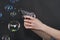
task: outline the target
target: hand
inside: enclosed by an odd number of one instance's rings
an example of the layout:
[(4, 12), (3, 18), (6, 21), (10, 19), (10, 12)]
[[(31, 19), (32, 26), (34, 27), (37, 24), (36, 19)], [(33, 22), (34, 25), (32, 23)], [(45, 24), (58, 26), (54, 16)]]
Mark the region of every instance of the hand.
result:
[(41, 30), (42, 29), (44, 28), (44, 24), (39, 20), (36, 18), (35, 18), (28, 16), (24, 16), (24, 25), (26, 29), (34, 29), (32, 31), (34, 32), (45, 40), (50, 40), (51, 38), (51, 36), (50, 35), (46, 33)]
[[(51, 26), (48, 26), (44, 24), (39, 20), (36, 18), (35, 18), (28, 16), (24, 16), (25, 20), (24, 18), (24, 25), (26, 29), (30, 29), (39, 30), (38, 34), (39, 33), (38, 35), (42, 35), (40, 34), (40, 30), (44, 32), (58, 40), (60, 40), (60, 31), (50, 27)], [(36, 31), (35, 30), (35, 32), (36, 32)]]
[(28, 16), (24, 16), (24, 25), (26, 29), (31, 29), (40, 30), (41, 26), (42, 28), (43, 23), (39, 20), (36, 18), (35, 18)]

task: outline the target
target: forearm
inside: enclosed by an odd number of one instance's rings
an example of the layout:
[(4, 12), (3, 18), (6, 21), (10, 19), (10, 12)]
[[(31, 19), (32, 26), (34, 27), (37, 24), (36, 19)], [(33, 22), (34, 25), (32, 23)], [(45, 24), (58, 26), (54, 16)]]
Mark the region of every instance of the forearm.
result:
[(25, 19), (24, 21), (24, 25), (26, 29), (34, 29), (39, 31), (39, 30), (44, 32), (48, 34), (56, 39), (60, 40), (60, 31), (50, 27), (44, 24), (39, 20), (36, 18), (35, 18), (28, 16), (24, 16), (24, 18), (28, 18), (30, 19)]
[(32, 30), (34, 32), (39, 36), (43, 38), (45, 40), (50, 40), (51, 38), (51, 36), (46, 33), (42, 31)]
[(47, 33), (53, 37), (58, 40), (60, 40), (60, 31), (50, 27), (44, 24), (41, 26), (44, 26), (40, 29), (43, 31)]

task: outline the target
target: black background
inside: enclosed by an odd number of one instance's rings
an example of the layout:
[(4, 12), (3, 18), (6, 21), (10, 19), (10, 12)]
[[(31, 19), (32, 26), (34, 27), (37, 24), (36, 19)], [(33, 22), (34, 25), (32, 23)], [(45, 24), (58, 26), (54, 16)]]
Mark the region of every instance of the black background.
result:
[[(60, 29), (60, 0), (20, 0), (20, 1), (13, 4), (8, 1), (10, 0), (4, 0), (0, 1), (0, 11), (1, 9), (4, 13), (4, 6), (8, 4), (14, 5), (14, 7), (21, 10), (21, 9), (24, 10), (30, 11), (34, 12), (37, 16), (37, 18), (47, 25), (52, 27), (56, 29)], [(20, 29), (18, 32), (14, 33), (13, 32), (15, 38), (13, 39), (16, 40), (41, 40), (41, 38), (39, 37), (34, 33), (30, 30), (26, 30), (22, 25)], [(0, 31), (1, 29), (1, 35), (3, 31), (3, 33), (6, 32), (2, 30), (2, 25), (1, 26), (0, 24), (1, 28)], [(4, 25), (3, 29), (7, 30), (5, 28), (6, 25)], [(21, 23), (23, 26), (23, 21)], [(13, 34), (9, 32), (8, 32), (8, 33)], [(8, 16), (8, 15), (7, 14), (7, 16)]]

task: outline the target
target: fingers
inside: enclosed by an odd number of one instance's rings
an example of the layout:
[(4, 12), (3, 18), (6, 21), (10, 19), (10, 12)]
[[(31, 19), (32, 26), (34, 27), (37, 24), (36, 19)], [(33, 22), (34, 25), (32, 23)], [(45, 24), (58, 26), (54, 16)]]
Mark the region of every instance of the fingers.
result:
[(25, 14), (24, 19), (28, 19), (33, 20), (34, 18), (30, 16), (26, 16)]
[(33, 17), (28, 16), (24, 16), (24, 25), (26, 29), (32, 29), (33, 21)]
[(34, 25), (32, 23), (24, 22), (24, 25), (30, 26)]
[(34, 20), (24, 19), (24, 22), (32, 23), (33, 21)]
[(24, 22), (24, 25), (26, 29), (32, 29), (32, 25), (34, 25), (26, 22)]

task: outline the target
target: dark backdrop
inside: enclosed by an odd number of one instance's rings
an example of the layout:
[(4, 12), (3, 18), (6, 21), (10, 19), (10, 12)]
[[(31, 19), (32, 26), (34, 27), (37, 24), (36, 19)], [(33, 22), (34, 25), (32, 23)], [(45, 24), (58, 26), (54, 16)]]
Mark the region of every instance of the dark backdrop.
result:
[[(21, 0), (13, 5), (15, 6), (13, 7), (17, 7), (15, 8), (20, 9), (33, 12), (37, 15), (37, 18), (47, 25), (52, 27), (56, 29), (60, 29), (60, 0)], [(14, 33), (15, 37), (15, 40), (41, 40), (41, 38), (39, 37), (34, 33), (30, 30), (27, 30), (22, 26), (18, 32)], [(8, 0), (3, 0), (1, 1), (0, 2), (0, 9), (4, 10), (3, 9), (4, 5), (8, 4), (12, 4), (8, 2), (10, 1)], [(2, 32), (2, 29), (1, 30)]]

